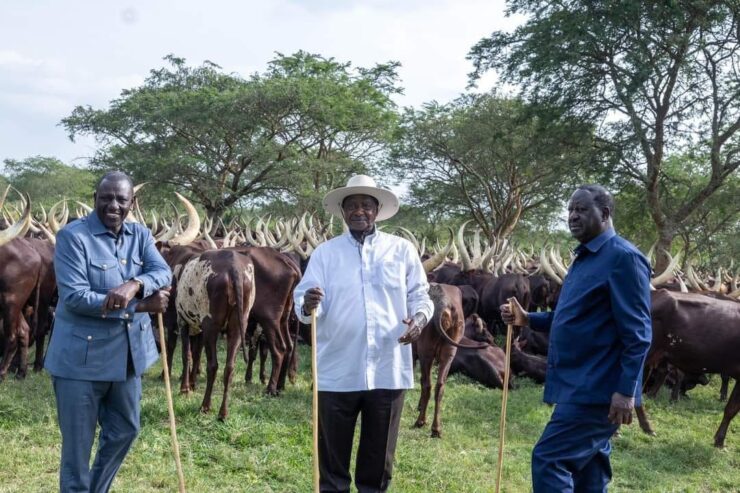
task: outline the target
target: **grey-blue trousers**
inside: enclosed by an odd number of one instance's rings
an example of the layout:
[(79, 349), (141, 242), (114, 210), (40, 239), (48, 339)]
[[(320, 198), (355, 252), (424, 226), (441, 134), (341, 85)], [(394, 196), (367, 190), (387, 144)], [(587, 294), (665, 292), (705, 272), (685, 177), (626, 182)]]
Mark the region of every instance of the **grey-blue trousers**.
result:
[[(141, 378), (130, 372), (126, 381), (120, 382), (88, 381), (53, 377), (53, 384), (56, 397), (58, 421), (62, 437), (62, 448), (60, 472), (60, 492), (65, 493), (89, 492), (93, 493), (108, 492), (118, 470), (140, 429)], [(91, 469), (90, 459), (97, 423), (101, 428), (96, 456)]]

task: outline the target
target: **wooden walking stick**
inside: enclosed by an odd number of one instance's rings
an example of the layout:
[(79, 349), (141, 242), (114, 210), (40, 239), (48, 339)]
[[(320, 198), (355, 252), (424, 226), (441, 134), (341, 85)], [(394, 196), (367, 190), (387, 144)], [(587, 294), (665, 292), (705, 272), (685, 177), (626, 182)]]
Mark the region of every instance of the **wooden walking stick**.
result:
[(311, 310), (311, 334), (312, 390), (313, 397), (312, 404), (313, 448), (313, 488), (315, 493), (320, 493), (319, 481), (320, 477), (319, 468), (318, 435), (318, 385), (317, 362), (317, 338), (316, 334), (317, 316), (316, 308)]
[[(506, 345), (505, 364), (503, 386), (500, 421), (499, 442), (497, 469), (497, 475), (495, 492), (499, 493), (502, 477), (504, 442), (507, 405), (508, 395), (508, 387), (510, 375), (510, 366), (513, 324), (508, 323), (507, 328)], [(513, 302), (509, 300), (509, 308), (511, 313), (513, 313)]]
[(166, 343), (162, 313), (157, 313), (158, 326), (159, 332), (164, 379), (166, 390), (170, 429), (173, 453), (175, 460), (176, 468), (178, 476), (179, 492), (184, 493), (186, 492), (183, 472), (180, 457), (179, 444), (177, 439), (175, 417), (170, 382), (167, 358)]

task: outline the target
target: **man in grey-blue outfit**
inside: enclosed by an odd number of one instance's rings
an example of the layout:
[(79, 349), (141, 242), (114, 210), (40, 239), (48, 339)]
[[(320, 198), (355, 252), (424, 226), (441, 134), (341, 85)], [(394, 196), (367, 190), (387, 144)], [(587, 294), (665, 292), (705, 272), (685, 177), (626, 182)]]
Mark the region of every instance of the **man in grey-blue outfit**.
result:
[[(158, 359), (148, 312), (165, 312), (170, 293), (163, 289), (171, 283), (171, 271), (157, 250), (151, 232), (142, 225), (124, 222), (134, 201), (132, 180), (121, 172), (110, 172), (101, 179), (94, 194), (95, 208), (88, 216), (67, 225), (57, 236), (54, 263), (59, 293), (55, 322), (45, 361), (45, 368), (51, 374), (56, 398), (58, 420), (62, 438), (60, 488), (62, 492), (107, 492), (139, 429), (141, 389), (141, 374)], [(97, 422), (100, 426), (99, 444), (94, 463), (90, 468), (90, 458)]]

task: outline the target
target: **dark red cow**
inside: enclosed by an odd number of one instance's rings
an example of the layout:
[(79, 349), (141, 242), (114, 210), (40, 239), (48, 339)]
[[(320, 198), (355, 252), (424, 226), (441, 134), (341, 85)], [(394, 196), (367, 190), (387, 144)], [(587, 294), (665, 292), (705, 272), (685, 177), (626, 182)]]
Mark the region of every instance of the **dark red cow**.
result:
[[(740, 302), (730, 300), (713, 298), (699, 294), (673, 292), (661, 289), (653, 292), (652, 299), (653, 340), (646, 364), (649, 369), (664, 361), (687, 373), (720, 373), (740, 380), (740, 306)], [(725, 407), (723, 419), (715, 435), (715, 446), (723, 447), (729, 424), (734, 417), (740, 410), (740, 386), (737, 381)]]

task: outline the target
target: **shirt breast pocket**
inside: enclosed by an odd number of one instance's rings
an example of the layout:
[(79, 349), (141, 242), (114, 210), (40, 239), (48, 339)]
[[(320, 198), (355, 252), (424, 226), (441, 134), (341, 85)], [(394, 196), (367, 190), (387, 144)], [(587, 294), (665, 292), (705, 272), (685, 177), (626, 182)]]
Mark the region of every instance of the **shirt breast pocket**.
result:
[(131, 261), (132, 277), (134, 277), (142, 273), (144, 269), (144, 263), (141, 259), (136, 257), (132, 257)]
[(387, 288), (401, 288), (404, 279), (402, 271), (403, 265), (401, 262), (382, 262), (378, 265), (377, 274), (378, 283)]
[(122, 278), (117, 265), (117, 260), (114, 258), (91, 258), (88, 272), (89, 276), (89, 282), (92, 289), (109, 289), (122, 284)]

